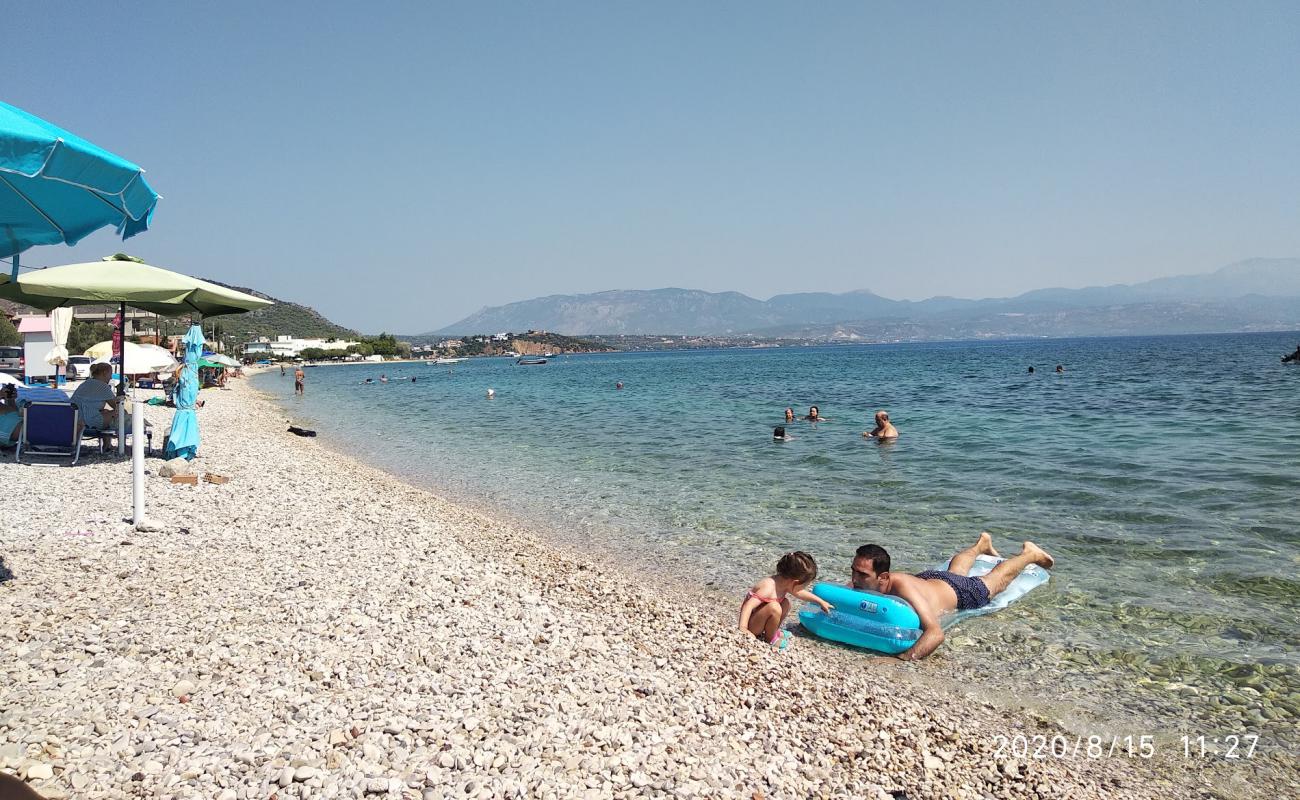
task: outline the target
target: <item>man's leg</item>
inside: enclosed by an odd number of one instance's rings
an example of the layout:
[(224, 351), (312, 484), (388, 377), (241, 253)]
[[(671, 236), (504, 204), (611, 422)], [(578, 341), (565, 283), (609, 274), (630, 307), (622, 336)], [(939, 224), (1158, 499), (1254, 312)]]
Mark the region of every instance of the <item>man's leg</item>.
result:
[(964, 576), (968, 575), (978, 555), (985, 554), (995, 556), (1000, 556), (992, 546), (991, 535), (987, 532), (981, 532), (979, 538), (975, 544), (960, 552), (951, 559), (948, 566), (948, 571)]
[(1032, 542), (1025, 541), (1021, 553), (1000, 563), (987, 574), (979, 578), (988, 586), (990, 599), (1006, 589), (1027, 565), (1033, 563), (1048, 569), (1055, 563), (1051, 556)]

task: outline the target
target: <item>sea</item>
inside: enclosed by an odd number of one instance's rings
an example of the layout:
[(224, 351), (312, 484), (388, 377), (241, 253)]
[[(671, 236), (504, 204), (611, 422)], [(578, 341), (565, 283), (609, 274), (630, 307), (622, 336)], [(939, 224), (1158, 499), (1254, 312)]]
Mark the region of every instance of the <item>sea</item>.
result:
[[(1051, 581), (1002, 612), (958, 624), (925, 667), (927, 674), (1004, 706), (1032, 709), (1083, 735), (1152, 735), (1170, 744), (1186, 736), (1257, 736), (1259, 750), (1300, 750), (1300, 370), (1279, 360), (1296, 347), (1300, 333), (885, 344), (568, 355), (531, 367), (507, 358), (477, 358), (460, 364), (392, 363), (307, 368), (306, 395), (294, 398), (291, 379), (271, 370), (253, 379), (296, 423), (317, 429), (324, 443), (453, 499), (500, 511), (711, 595), (728, 615), (747, 587), (789, 550), (813, 553), (825, 581), (846, 581), (855, 547), (871, 542), (888, 548), (896, 570), (918, 571), (942, 562), (988, 529), (1004, 555), (1031, 539), (1056, 556)], [(884, 443), (862, 437), (877, 410), (887, 409), (901, 436)], [(795, 646), (821, 648), (851, 665), (858, 652), (801, 636)], [(784, 423), (787, 406), (803, 417), (816, 404), (825, 421)], [(786, 425), (791, 441), (772, 440), (777, 425)]]

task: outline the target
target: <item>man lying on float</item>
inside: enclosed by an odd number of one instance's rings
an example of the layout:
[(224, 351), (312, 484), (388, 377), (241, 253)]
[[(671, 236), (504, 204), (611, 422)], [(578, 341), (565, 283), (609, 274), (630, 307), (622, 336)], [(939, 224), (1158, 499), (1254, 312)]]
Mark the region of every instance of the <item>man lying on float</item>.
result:
[(939, 619), (944, 613), (981, 608), (1002, 591), (1031, 563), (1050, 569), (1055, 561), (1050, 555), (1032, 542), (1024, 542), (1020, 553), (999, 563), (986, 574), (976, 577), (968, 575), (979, 555), (1000, 556), (993, 547), (990, 534), (983, 531), (975, 544), (956, 554), (950, 561), (946, 570), (930, 570), (913, 575), (890, 572), (890, 556), (884, 548), (870, 543), (857, 549), (852, 566), (852, 585), (854, 589), (878, 592), (900, 597), (911, 605), (920, 619), (922, 634), (911, 647), (896, 656), (904, 660), (920, 660), (932, 653), (945, 639)]

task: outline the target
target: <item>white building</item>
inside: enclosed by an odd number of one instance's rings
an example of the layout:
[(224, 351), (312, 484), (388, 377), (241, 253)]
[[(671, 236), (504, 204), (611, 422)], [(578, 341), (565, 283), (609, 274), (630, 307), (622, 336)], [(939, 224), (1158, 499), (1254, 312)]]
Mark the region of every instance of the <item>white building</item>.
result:
[(25, 316), (20, 318), (17, 327), (18, 333), (22, 335), (25, 361), (25, 375), (29, 378), (37, 377), (48, 378), (55, 374), (55, 367), (45, 362), (45, 358), (54, 346), (52, 331), (52, 319), (47, 316)]
[(331, 341), (319, 338), (303, 339), (281, 335), (272, 340), (263, 338), (245, 344), (244, 354), (251, 357), (264, 357), (297, 358), (303, 350), (314, 348), (325, 350), (345, 350), (359, 343), (342, 339)]

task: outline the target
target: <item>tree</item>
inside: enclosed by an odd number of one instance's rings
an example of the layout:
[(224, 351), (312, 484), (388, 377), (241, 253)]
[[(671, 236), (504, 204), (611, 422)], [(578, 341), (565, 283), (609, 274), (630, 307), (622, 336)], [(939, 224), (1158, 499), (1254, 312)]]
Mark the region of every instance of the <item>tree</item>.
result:
[(397, 353), (401, 358), (407, 359), (411, 357), (412, 347), (411, 343), (407, 341), (396, 341)]
[(15, 327), (6, 314), (0, 313), (0, 345), (11, 346), (21, 344), (22, 340)]
[(394, 336), (384, 331), (376, 337), (368, 337), (361, 340), (370, 345), (374, 354), (384, 356), (392, 356), (397, 354), (397, 343)]
[(348, 348), (348, 352), (362, 356), (363, 358), (368, 357), (374, 354), (374, 350), (372, 346), (366, 342), (362, 342), (357, 344), (353, 345)]
[(70, 354), (80, 354), (90, 347), (102, 341), (111, 340), (114, 332), (112, 324), (107, 322), (89, 322), (75, 319), (71, 322), (66, 346)]

